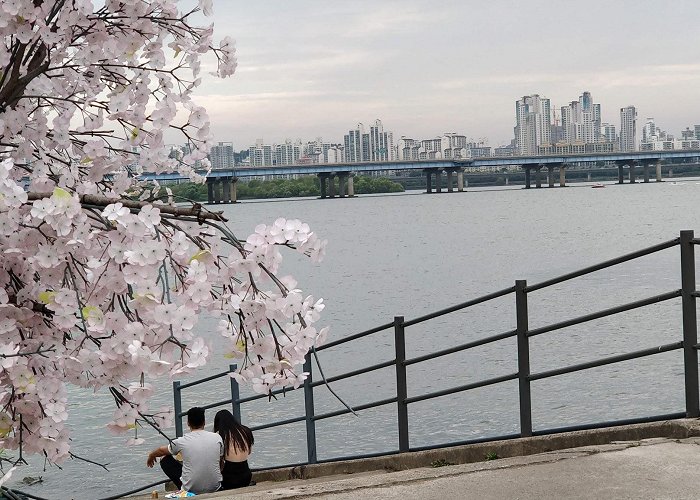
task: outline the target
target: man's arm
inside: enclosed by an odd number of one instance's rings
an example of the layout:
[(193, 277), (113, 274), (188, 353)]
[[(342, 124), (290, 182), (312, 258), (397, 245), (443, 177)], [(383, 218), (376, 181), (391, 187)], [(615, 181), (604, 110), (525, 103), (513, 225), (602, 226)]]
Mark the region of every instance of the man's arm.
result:
[(170, 454), (169, 450), (167, 446), (162, 446), (155, 449), (149, 453), (147, 461), (147, 465), (150, 469), (154, 464), (157, 458), (165, 456)]

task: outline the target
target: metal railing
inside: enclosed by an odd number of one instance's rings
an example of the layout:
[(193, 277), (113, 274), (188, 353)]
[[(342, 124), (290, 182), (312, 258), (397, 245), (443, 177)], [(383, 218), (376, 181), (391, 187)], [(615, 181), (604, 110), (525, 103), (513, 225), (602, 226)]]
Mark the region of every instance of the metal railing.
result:
[[(393, 328), (394, 336), (395, 358), (318, 381), (313, 381), (311, 356), (307, 356), (303, 369), (310, 374), (302, 386), (304, 393), (304, 415), (251, 427), (253, 431), (305, 421), (307, 446), (307, 464), (355, 458), (362, 458), (496, 440), (675, 418), (700, 416), (700, 399), (698, 385), (698, 349), (696, 307), (696, 299), (700, 294), (696, 291), (694, 245), (699, 244), (700, 239), (695, 239), (693, 231), (680, 231), (680, 237), (545, 281), (530, 285), (524, 280), (517, 280), (514, 286), (425, 315), (409, 320), (397, 315), (393, 321), (353, 335), (327, 343), (316, 350), (322, 351)], [(531, 382), (611, 364), (658, 354), (683, 349), (685, 400), (685, 411), (675, 413), (533, 431)], [(631, 352), (549, 370), (531, 373), (529, 338), (561, 329), (681, 297), (683, 340)], [(533, 329), (528, 326), (528, 294), (597, 271), (662, 251), (676, 246), (680, 247), (681, 288), (660, 294)], [(397, 391), (395, 396), (356, 406), (352, 409), (357, 412), (386, 405), (397, 404), (398, 449), (369, 454), (318, 460), (315, 422), (351, 413), (347, 408), (320, 414), (315, 414), (314, 399), (314, 388), (327, 382), (331, 383), (386, 368), (394, 365)], [(412, 403), (518, 380), (520, 433), (418, 447), (411, 447), (409, 439), (408, 406)], [(514, 337), (517, 339), (517, 371), (503, 375), (416, 396), (408, 397), (406, 368), (411, 365)], [(406, 329), (433, 319), (514, 294), (516, 322), (515, 329), (424, 355), (407, 358), (405, 344)], [(229, 375), (237, 366), (231, 365), (231, 370), (185, 384), (173, 383), (177, 435), (182, 436), (182, 420), (181, 390)], [(268, 397), (268, 395), (258, 395), (240, 398), (237, 382), (231, 378), (231, 398), (204, 406), (210, 408), (231, 404), (235, 415), (240, 418), (242, 404)], [(294, 389), (283, 389), (272, 394), (280, 394)], [(288, 466), (303, 464), (284, 464)]]

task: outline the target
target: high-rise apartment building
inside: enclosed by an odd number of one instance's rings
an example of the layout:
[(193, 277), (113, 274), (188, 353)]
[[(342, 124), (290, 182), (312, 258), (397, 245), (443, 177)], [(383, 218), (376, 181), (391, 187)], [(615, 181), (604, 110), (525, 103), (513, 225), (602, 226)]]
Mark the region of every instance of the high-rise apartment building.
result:
[(607, 142), (615, 144), (618, 142), (618, 139), (615, 125), (607, 123), (602, 123), (600, 130), (600, 142)]
[(251, 167), (255, 167), (272, 166), (273, 164), (274, 152), (273, 145), (267, 144), (263, 144), (263, 139), (258, 139), (255, 145), (249, 146), (249, 161)]
[(344, 144), (345, 162), (350, 163), (355, 163), (363, 161), (362, 150), (362, 137), (364, 134), (364, 127), (362, 123), (359, 123), (355, 130), (350, 130), (349, 133), (344, 136)]
[(420, 141), (413, 139), (405, 137), (401, 137), (398, 142), (397, 152), (398, 160), (402, 161), (413, 160), (419, 160), (419, 153), (421, 145)]
[(689, 127), (685, 127), (687, 128), (681, 132), (681, 139), (684, 140), (691, 140), (695, 139), (695, 131)]
[(694, 125), (695, 136), (695, 140), (696, 139), (700, 140), (700, 125)]
[(628, 106), (620, 109), (620, 116), (621, 120), (620, 131), (620, 152), (630, 152), (636, 150), (636, 120), (637, 114), (635, 106)]
[(585, 91), (580, 97), (578, 101), (573, 101), (569, 104), (561, 108), (563, 142), (570, 144), (579, 143), (589, 144), (599, 142), (601, 134), (601, 109), (600, 104), (594, 104), (590, 92)]
[(535, 94), (536, 95), (526, 96), (516, 102), (516, 120), (515, 133), (516, 149), (517, 153), (522, 155), (531, 154), (536, 154), (538, 146), (551, 143), (551, 121), (550, 100)]
[(324, 142), (320, 137), (313, 141), (309, 141), (304, 145), (303, 150), (302, 163), (321, 163), (325, 164), (330, 163), (340, 163), (344, 161), (343, 156), (343, 145), (334, 143)]
[(367, 134), (362, 123), (358, 123), (357, 128), (348, 132), (344, 137), (345, 161), (349, 163), (377, 161), (390, 161), (395, 159), (395, 151), (393, 143), (393, 133), (384, 131), (382, 121), (378, 119), (370, 127)]
[(208, 156), (212, 169), (234, 168), (234, 155), (233, 144), (230, 142), (220, 142), (212, 147)]
[(287, 139), (284, 144), (276, 144), (274, 147), (274, 157), (273, 161), (275, 165), (294, 165), (298, 163), (303, 151), (301, 140), (294, 143)]
[(659, 134), (653, 117), (647, 117), (644, 125), (642, 129), (642, 137), (641, 141), (645, 143), (653, 141), (658, 139)]

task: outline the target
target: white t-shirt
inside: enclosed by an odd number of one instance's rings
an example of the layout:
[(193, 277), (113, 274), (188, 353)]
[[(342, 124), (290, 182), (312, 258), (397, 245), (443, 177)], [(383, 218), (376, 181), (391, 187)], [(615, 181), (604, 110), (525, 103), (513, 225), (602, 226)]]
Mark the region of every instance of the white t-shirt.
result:
[(196, 430), (176, 439), (167, 447), (172, 456), (181, 452), (183, 467), (181, 479), (183, 489), (197, 493), (204, 493), (218, 491), (222, 478), (220, 467), (220, 459), (223, 455), (223, 441), (219, 434), (204, 430)]

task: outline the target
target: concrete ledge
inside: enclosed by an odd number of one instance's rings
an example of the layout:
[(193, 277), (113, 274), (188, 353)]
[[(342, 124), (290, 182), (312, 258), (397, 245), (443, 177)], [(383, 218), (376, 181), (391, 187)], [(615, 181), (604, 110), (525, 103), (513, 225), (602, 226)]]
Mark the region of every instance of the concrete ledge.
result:
[(494, 453), (500, 458), (524, 456), (558, 450), (594, 445), (603, 445), (618, 441), (635, 441), (657, 437), (680, 439), (700, 436), (700, 419), (680, 419), (656, 422), (612, 427), (490, 442), (397, 454), (379, 457), (342, 461), (275, 469), (253, 472), (253, 479), (259, 483), (269, 481), (284, 481), (294, 479), (309, 479), (333, 475), (352, 474), (376, 470), (395, 471), (426, 467), (430, 467), (433, 462), (440, 460), (456, 464), (464, 464), (484, 461), (488, 453)]

